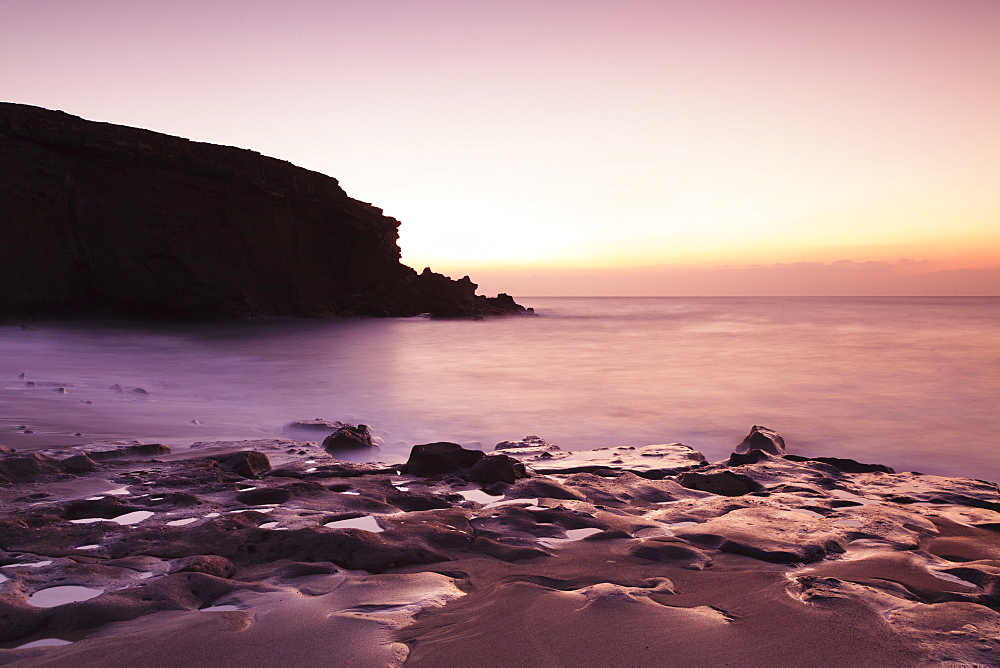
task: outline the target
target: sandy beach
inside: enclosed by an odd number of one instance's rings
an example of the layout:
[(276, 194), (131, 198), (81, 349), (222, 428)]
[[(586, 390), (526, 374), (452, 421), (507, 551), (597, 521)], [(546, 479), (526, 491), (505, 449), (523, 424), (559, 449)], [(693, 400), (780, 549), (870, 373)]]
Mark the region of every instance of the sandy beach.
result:
[(843, 459), (806, 460), (758, 436), (728, 460), (712, 464), (682, 443), (567, 453), (535, 436), (483, 453), (444, 443), (416, 446), (407, 462), (392, 465), (342, 462), (316, 442), (280, 440), (198, 443), (183, 451), (133, 442), (106, 443), (47, 453), (4, 453), (0, 459), (0, 664), (29, 666), (336, 665), (378, 666), (751, 665), (996, 665), (1000, 656), (1000, 494), (992, 482), (904, 473)]

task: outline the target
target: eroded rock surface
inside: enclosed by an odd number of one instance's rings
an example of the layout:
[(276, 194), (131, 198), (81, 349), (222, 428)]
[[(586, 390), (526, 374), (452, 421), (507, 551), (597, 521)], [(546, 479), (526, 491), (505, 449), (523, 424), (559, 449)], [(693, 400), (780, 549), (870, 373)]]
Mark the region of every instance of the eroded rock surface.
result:
[[(532, 475), (484, 485), (473, 473), (480, 466), (500, 478), (494, 459), (516, 472), (523, 462), (446, 443), (416, 445), (406, 466), (337, 462), (316, 442), (269, 441), (202, 444), (186, 454), (105, 456), (96, 469), (73, 474), (63, 470), (44, 482), (4, 482), (0, 492), (0, 663), (21, 660), (86, 665), (99, 659), (124, 666), (137, 639), (158, 644), (162, 629), (132, 624), (153, 612), (204, 656), (214, 656), (212, 643), (229, 643), (234, 656), (253, 657), (254, 643), (278, 643), (291, 657), (309, 646), (326, 658), (346, 656), (343, 637), (356, 647), (393, 648), (393, 661), (434, 666), (493, 647), (498, 662), (530, 664), (525, 647), (544, 646), (563, 662), (583, 664), (613, 645), (630, 647), (629, 661), (653, 665), (667, 655), (691, 664), (733, 661), (723, 648), (736, 648), (747, 665), (829, 663), (848, 654), (858, 664), (927, 665), (943, 661), (988, 665), (1000, 663), (1000, 489), (990, 482), (870, 470), (851, 472), (853, 465), (772, 455), (710, 465), (684, 445), (590, 452), (585, 464), (595, 470)], [(72, 641), (63, 647), (14, 648), (46, 637)], [(348, 629), (368, 628), (364, 636), (330, 636), (316, 629)], [(223, 462), (261, 463), (249, 472)], [(668, 474), (662, 458), (688, 469)], [(512, 632), (531, 642), (501, 643)]]

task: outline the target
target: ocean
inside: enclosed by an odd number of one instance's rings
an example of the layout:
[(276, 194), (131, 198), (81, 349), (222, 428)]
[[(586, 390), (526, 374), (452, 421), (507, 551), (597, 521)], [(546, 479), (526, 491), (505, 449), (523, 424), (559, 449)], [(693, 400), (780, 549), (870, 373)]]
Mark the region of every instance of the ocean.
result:
[(790, 454), (852, 458), (930, 474), (958, 475), (1000, 481), (1000, 298), (519, 298), (539, 315), (478, 320), (444, 319), (283, 320), (231, 323), (142, 324), (115, 322), (39, 323), (0, 326), (0, 443), (26, 451), (111, 439), (136, 439), (183, 448), (195, 441), (282, 437), (286, 422), (315, 418), (367, 424), (384, 441), (379, 460), (403, 462), (411, 445), (444, 439), (489, 450), (498, 442), (535, 434), (567, 450), (683, 441), (713, 460), (724, 459), (754, 424), (768, 426), (784, 435)]

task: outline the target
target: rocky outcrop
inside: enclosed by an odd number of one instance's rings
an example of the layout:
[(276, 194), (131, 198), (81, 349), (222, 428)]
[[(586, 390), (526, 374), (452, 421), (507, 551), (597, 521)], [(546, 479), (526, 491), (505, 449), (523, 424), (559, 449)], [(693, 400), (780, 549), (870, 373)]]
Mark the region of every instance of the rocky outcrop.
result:
[(352, 316), (471, 316), (525, 312), (507, 294), (492, 298), (475, 295), (476, 285), (467, 276), (456, 281), (426, 269), (421, 275), (401, 264), (396, 219), (384, 215), (380, 209), (348, 197), (335, 179), (249, 150), (195, 142), (140, 129), (88, 121), (65, 113), (18, 104), (0, 103), (0, 221), (6, 236), (0, 247), (0, 317), (111, 315), (172, 318), (347, 315)]

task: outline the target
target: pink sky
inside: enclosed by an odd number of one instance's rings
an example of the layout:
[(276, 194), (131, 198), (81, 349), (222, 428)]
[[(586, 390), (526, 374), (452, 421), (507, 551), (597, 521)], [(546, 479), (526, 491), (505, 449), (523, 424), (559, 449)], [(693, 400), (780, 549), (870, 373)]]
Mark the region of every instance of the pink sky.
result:
[(211, 142), (251, 148), (336, 177), (352, 196), (374, 203), (401, 220), (404, 262), (471, 276), (486, 290), (525, 294), (1000, 294), (1000, 3), (995, 0), (766, 0), (658, 2), (437, 0), (140, 2), (117, 0), (0, 0), (0, 98)]

